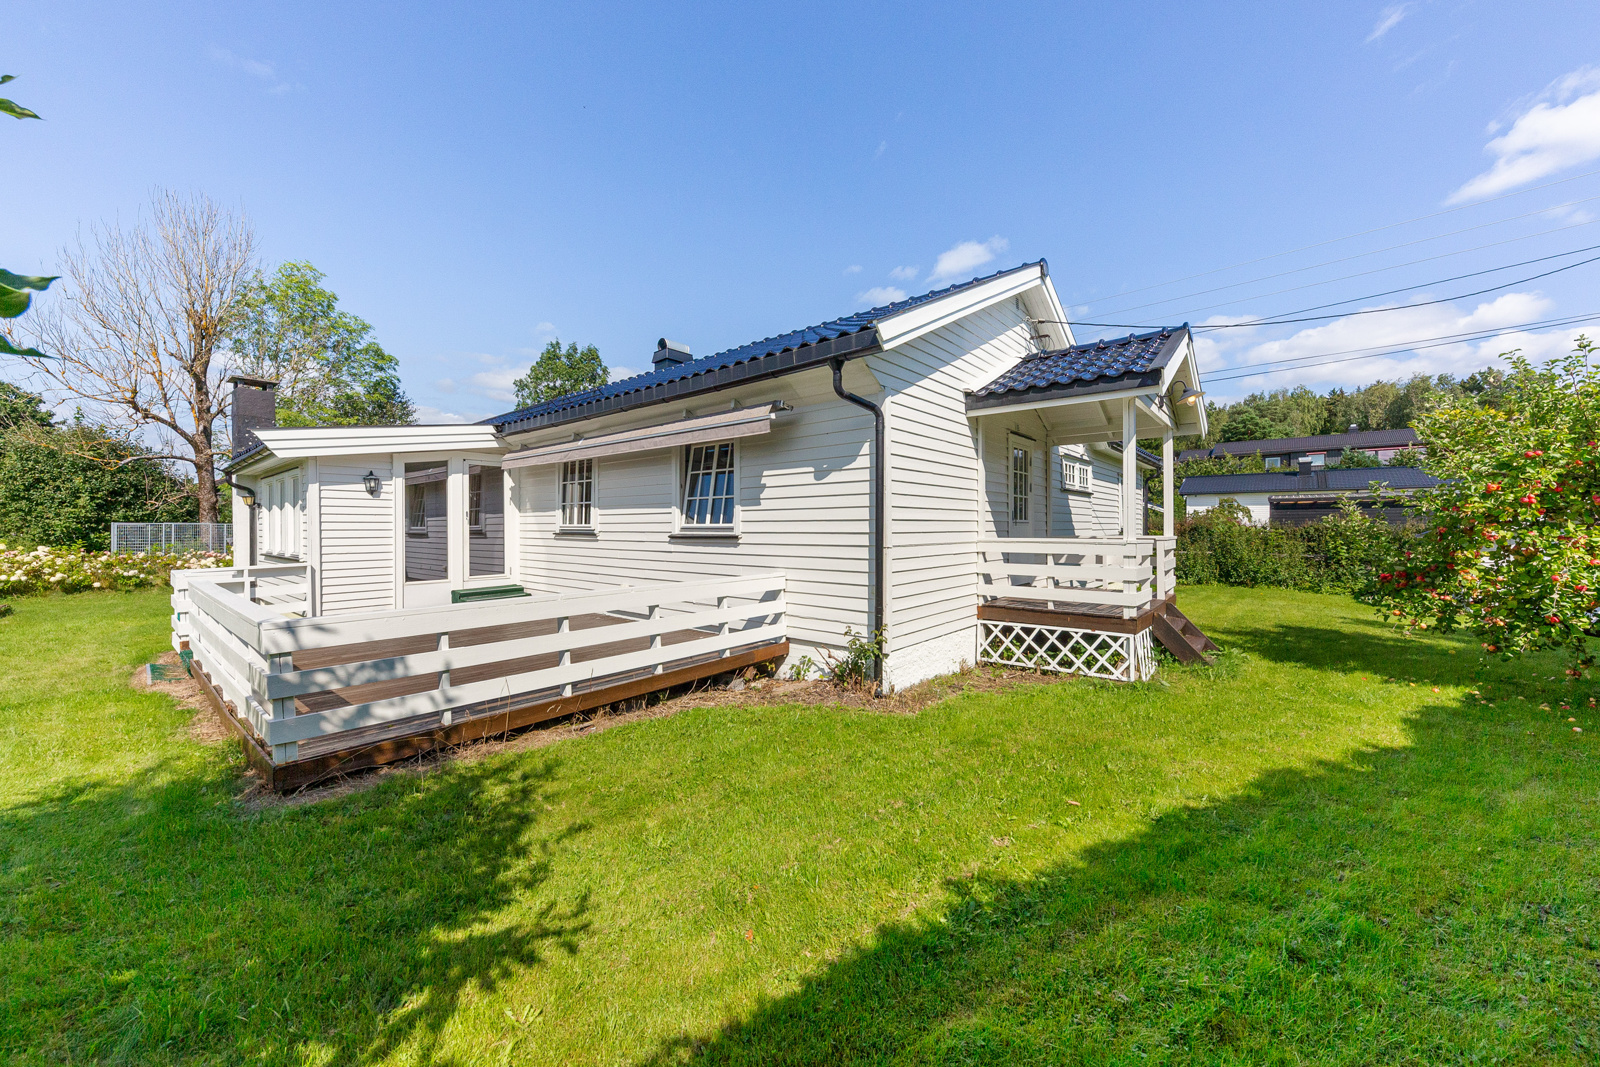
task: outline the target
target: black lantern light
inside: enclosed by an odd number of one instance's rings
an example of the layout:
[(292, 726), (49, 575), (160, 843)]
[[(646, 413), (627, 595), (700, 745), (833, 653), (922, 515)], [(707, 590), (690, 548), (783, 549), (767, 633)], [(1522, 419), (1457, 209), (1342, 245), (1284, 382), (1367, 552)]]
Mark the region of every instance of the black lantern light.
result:
[(362, 480), (365, 488), (368, 493), (375, 497), (379, 495), (381, 483), (379, 478), (374, 471), (369, 470)]

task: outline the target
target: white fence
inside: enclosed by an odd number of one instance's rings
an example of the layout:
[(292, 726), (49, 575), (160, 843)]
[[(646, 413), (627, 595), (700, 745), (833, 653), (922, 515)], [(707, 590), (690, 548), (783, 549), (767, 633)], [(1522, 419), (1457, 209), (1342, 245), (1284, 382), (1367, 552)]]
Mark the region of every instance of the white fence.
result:
[(112, 552), (144, 552), (152, 550), (177, 553), (195, 551), (231, 552), (233, 540), (233, 526), (225, 523), (148, 523), (112, 522), (110, 531)]
[(300, 758), (299, 745), (371, 726), (402, 726), (411, 718), (451, 725), (452, 713), (475, 714), (491, 704), (545, 692), (559, 698), (603, 679), (645, 677), (675, 662), (727, 657), (735, 648), (780, 641), (785, 637), (785, 579), (782, 573), (633, 587), (554, 597), (508, 599), (415, 610), (356, 613), (329, 617), (293, 618), (247, 597), (247, 586), (267, 568), (242, 568), (233, 572), (194, 570), (173, 572), (174, 641), (185, 640), (224, 697), (281, 764)]
[(982, 598), (1012, 598), (1069, 605), (1079, 604), (1121, 607), (1124, 617), (1132, 617), (1150, 601), (1170, 596), (1175, 588), (1176, 537), (1150, 537), (1127, 540), (1074, 538), (991, 538), (979, 543), (979, 592)]

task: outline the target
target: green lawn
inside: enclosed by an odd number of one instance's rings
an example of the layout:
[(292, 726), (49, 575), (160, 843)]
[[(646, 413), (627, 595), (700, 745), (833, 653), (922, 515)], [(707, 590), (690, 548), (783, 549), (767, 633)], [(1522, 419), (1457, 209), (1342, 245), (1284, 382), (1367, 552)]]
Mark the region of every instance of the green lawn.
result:
[(1345, 598), (1257, 590), (1190, 589), (1180, 601), (1230, 651), (1215, 669), (1169, 669), (1160, 683), (1136, 686), (1073, 682), (958, 697), (913, 716), (795, 707), (705, 709), (383, 782), (371, 790), (304, 806), (253, 811), (241, 806), (238, 747), (197, 745), (170, 699), (126, 687), (128, 671), (166, 646), (163, 592), (24, 599), (0, 626), (0, 1059), (18, 1063), (838, 1063), (1591, 1063), (1600, 1058), (1600, 765), (1589, 686), (1554, 681), (1558, 663), (1487, 664), (1467, 641), (1404, 639)]

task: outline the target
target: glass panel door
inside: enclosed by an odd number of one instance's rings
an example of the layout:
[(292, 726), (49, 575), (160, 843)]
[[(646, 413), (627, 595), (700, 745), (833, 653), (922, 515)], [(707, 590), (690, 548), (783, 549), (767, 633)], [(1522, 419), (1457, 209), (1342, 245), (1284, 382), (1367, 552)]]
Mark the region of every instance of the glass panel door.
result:
[(506, 555), (503, 475), (499, 466), (467, 464), (466, 531), (468, 550), (468, 578), (505, 575), (506, 570)]
[(448, 517), (447, 494), (448, 462), (405, 463), (405, 577), (407, 582), (444, 581), (448, 579)]

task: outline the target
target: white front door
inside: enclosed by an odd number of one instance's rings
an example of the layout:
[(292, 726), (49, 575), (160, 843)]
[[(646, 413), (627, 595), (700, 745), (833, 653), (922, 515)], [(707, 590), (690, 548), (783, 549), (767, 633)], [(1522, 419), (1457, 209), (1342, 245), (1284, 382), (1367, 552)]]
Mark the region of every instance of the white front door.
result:
[(1016, 434), (1007, 434), (1007, 464), (1009, 517), (1008, 536), (1025, 538), (1033, 536), (1036, 505), (1034, 498), (1034, 442), (1029, 438)]
[(451, 604), (453, 590), (508, 584), (504, 475), (499, 465), (458, 458), (405, 461), (402, 507), (403, 606), (413, 608)]

